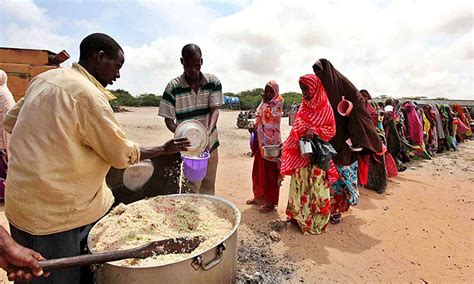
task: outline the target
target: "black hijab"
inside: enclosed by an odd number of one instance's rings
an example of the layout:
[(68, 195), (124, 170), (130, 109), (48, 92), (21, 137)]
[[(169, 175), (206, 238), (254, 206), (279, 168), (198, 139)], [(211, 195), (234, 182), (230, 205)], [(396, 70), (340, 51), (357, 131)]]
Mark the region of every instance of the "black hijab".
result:
[[(334, 67), (328, 59), (320, 59), (313, 65), (313, 69), (320, 69), (322, 73), (318, 75), (325, 89), (336, 119), (336, 135), (332, 138), (331, 143), (338, 153), (334, 160), (336, 164), (349, 165), (357, 159), (357, 155), (347, 145), (346, 140), (350, 138), (353, 144), (356, 144), (362, 147), (367, 151), (378, 153), (382, 151), (382, 142), (378, 135), (375, 127), (369, 114), (367, 113), (365, 105), (366, 101), (357, 88), (352, 83), (352, 82), (337, 70)], [(353, 109), (349, 117), (343, 117), (337, 111), (337, 104), (341, 101), (343, 96), (353, 103)]]

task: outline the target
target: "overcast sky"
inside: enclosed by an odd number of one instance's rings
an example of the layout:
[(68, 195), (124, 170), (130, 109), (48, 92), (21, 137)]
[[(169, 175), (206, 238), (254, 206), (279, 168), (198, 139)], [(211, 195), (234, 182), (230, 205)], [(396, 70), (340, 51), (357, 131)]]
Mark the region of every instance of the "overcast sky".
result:
[(116, 39), (124, 49), (126, 59), (121, 78), (110, 89), (123, 88), (135, 95), (147, 92), (161, 94), (169, 80), (183, 72), (179, 61), (182, 45), (194, 42), (202, 47), (204, 62), (202, 72), (215, 74), (220, 78), (225, 92), (237, 92), (264, 86), (267, 81), (276, 80), (280, 85), (281, 92), (298, 91), (298, 77), (311, 72), (311, 65), (319, 58), (327, 58), (360, 89), (364, 88), (374, 95), (443, 97), (473, 99), (473, 62), (474, 52), (473, 23), (474, 1), (371, 1), (367, 0), (349, 1), (248, 0), (234, 1), (112, 1), (68, 0), (44, 1), (0, 0), (0, 46), (46, 49), (56, 52), (66, 49), (73, 57), (62, 65), (69, 66), (78, 59), (78, 47), (81, 39), (93, 32), (107, 33)]

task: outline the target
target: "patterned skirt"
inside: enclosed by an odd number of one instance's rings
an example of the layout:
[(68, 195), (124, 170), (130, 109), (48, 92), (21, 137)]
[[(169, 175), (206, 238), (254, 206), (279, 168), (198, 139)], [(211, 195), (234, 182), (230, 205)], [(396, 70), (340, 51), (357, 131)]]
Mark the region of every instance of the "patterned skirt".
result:
[(304, 234), (320, 234), (325, 232), (330, 218), (330, 188), (324, 171), (315, 166), (296, 169), (291, 178), (288, 203), (286, 213), (289, 218), (295, 220)]
[(347, 211), (351, 205), (356, 205), (359, 201), (358, 178), (357, 174), (358, 170), (358, 161), (355, 161), (354, 163), (348, 166), (344, 166), (336, 165), (336, 168), (340, 176), (338, 180), (331, 185), (331, 214), (334, 215)]

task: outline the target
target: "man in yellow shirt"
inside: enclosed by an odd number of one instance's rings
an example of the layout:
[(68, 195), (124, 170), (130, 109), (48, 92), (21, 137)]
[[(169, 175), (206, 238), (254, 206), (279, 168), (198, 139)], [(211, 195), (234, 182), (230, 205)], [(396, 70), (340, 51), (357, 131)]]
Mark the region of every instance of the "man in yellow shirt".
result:
[[(119, 71), (124, 63), (124, 52), (115, 40), (104, 34), (97, 33), (88, 36), (80, 43), (80, 60), (71, 67), (53, 70), (40, 74), (30, 84), (24, 96), (7, 115), (4, 121), (4, 129), (11, 133), (9, 169), (6, 188), (6, 205), (5, 212), (10, 224), (12, 237), (20, 244), (38, 252), (47, 259), (79, 255), (84, 251), (87, 236), (92, 224), (101, 218), (111, 207), (114, 201), (112, 193), (106, 186), (105, 177), (111, 166), (121, 169), (142, 160), (186, 149), (190, 142), (186, 139), (170, 140), (162, 146), (145, 148), (127, 139), (109, 104), (114, 96), (104, 88), (121, 76)], [(56, 271), (47, 278), (37, 278), (32, 281), (39, 283), (87, 283), (92, 275), (88, 269), (71, 268)]]

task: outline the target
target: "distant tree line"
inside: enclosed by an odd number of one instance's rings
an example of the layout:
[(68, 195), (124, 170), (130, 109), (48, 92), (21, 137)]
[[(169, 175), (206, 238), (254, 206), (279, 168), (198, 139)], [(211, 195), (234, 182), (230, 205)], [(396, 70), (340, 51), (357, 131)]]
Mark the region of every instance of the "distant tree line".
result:
[[(130, 106), (132, 107), (159, 106), (162, 97), (151, 93), (147, 93), (136, 96), (131, 95), (127, 90), (120, 89), (110, 91), (118, 98), (111, 101), (111, 106)], [(244, 91), (238, 93), (234, 93), (228, 92), (223, 94), (226, 96), (234, 96), (240, 98), (240, 108), (243, 110), (247, 110), (256, 109), (262, 100), (261, 96), (262, 88), (256, 88), (256, 89)], [(294, 101), (298, 104), (301, 103), (302, 94), (298, 93), (292, 92), (282, 93), (285, 101), (284, 105), (284, 109), (289, 109)]]
[(159, 106), (162, 97), (151, 93), (142, 94), (137, 97), (131, 95), (127, 90), (120, 89), (110, 91), (116, 96), (116, 99), (111, 101), (111, 106), (133, 106), (131, 107)]

